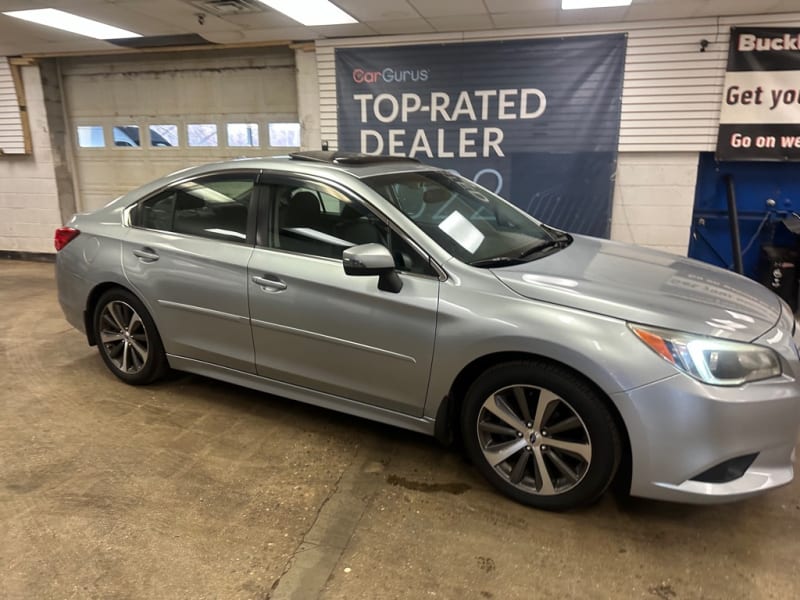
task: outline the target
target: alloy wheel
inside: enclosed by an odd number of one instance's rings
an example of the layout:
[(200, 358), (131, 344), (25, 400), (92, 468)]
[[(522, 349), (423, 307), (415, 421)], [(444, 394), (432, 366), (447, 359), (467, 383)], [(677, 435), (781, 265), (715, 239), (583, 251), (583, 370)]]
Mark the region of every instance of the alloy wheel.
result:
[(126, 374), (137, 374), (145, 367), (149, 353), (149, 342), (148, 335), (141, 317), (131, 305), (123, 301), (115, 300), (106, 304), (100, 313), (99, 326), (99, 337), (106, 354), (116, 368)]
[(480, 448), (486, 461), (504, 479), (524, 492), (540, 495), (556, 495), (569, 491), (579, 484), (587, 472), (592, 460), (592, 445), (586, 425), (572, 406), (565, 400), (546, 388), (529, 385), (513, 385), (498, 390), (485, 399), (478, 414), (477, 431)]

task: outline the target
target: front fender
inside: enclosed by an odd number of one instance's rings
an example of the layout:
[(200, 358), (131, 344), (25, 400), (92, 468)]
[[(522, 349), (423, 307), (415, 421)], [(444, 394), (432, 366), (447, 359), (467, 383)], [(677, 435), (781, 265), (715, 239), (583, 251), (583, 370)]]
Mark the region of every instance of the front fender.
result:
[(582, 374), (610, 397), (616, 393), (638, 387), (673, 375), (675, 371), (664, 361), (648, 350), (628, 328), (625, 321), (592, 313), (485, 290), (472, 292), (459, 285), (457, 290), (446, 284), (442, 287), (434, 357), (425, 411), (425, 417), (435, 418), (440, 403), (449, 393), (457, 377), (468, 365), (485, 357), (509, 353), (543, 357), (560, 363)]

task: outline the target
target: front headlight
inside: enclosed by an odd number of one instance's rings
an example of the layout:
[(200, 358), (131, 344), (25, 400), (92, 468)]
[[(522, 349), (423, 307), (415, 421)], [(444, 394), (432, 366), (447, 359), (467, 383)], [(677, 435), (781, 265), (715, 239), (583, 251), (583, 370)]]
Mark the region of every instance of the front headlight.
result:
[(630, 329), (652, 350), (679, 369), (699, 380), (709, 384), (723, 386), (734, 386), (778, 376), (782, 373), (780, 361), (776, 353), (769, 348), (752, 344), (736, 342), (714, 338), (697, 336), (686, 333), (629, 324)]

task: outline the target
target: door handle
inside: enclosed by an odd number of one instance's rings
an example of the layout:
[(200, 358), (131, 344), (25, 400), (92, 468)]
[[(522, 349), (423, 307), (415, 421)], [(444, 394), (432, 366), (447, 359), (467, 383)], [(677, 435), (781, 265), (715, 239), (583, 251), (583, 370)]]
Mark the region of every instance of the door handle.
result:
[(153, 249), (148, 247), (145, 247), (140, 249), (135, 249), (132, 251), (134, 255), (141, 259), (144, 262), (153, 262), (158, 260), (159, 256)]
[(274, 275), (266, 275), (262, 276), (253, 276), (252, 281), (263, 288), (266, 288), (266, 291), (278, 292), (287, 289), (287, 285)]

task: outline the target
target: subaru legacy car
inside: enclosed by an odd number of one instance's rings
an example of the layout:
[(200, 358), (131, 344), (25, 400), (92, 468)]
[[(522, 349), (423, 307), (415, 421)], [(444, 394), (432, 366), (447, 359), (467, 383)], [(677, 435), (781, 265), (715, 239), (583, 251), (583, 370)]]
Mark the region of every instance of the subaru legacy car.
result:
[(565, 510), (592, 502), (619, 476), (634, 496), (703, 504), (742, 499), (791, 482), (800, 415), (800, 369), (793, 312), (774, 293), (744, 277), (691, 260), (630, 245), (565, 233), (540, 222), (491, 192), (458, 175), (409, 160), (330, 152), (303, 152), (280, 158), (238, 160), (183, 170), (133, 191), (94, 212), (78, 215), (56, 232), (58, 297), (68, 322), (83, 332), (112, 373), (129, 385), (149, 384), (174, 368), (450, 440), (458, 439), (476, 468), (496, 488), (514, 500), (542, 509)]

